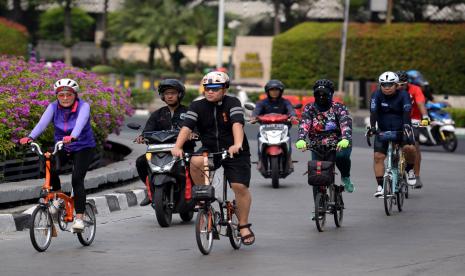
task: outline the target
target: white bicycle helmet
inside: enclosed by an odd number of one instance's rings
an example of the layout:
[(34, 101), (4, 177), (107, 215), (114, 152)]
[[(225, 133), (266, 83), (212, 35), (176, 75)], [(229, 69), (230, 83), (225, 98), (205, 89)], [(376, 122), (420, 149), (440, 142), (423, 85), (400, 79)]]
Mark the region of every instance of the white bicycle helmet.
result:
[(382, 73), (379, 77), (379, 82), (380, 84), (385, 83), (397, 83), (399, 82), (399, 78), (397, 74), (393, 72), (389, 71)]
[(75, 81), (71, 79), (65, 78), (57, 81), (54, 85), (54, 89), (55, 93), (57, 93), (63, 90), (65, 87), (70, 88), (75, 92), (73, 93), (78, 93), (79, 91), (79, 86), (76, 81)]
[(205, 75), (202, 80), (202, 85), (205, 86), (216, 86), (216, 85), (220, 86), (220, 85), (225, 88), (229, 88), (230, 80), (227, 74), (223, 72), (218, 71), (214, 71)]

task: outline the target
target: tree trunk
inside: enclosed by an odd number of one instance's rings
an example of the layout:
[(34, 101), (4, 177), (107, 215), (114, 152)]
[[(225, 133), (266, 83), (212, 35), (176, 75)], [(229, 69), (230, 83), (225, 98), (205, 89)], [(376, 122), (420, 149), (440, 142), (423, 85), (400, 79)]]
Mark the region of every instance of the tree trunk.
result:
[(393, 5), (393, 0), (388, 0), (387, 6), (387, 10), (386, 21), (385, 23), (388, 25), (390, 25), (392, 20), (392, 14), (394, 3)]
[(197, 45), (196, 61), (195, 72), (198, 73), (200, 72), (200, 53), (203, 46), (204, 45), (198, 44)]
[(64, 10), (64, 48), (65, 46), (64, 54), (65, 64), (70, 65), (72, 65), (72, 51), (71, 53), (73, 41), (72, 40), (72, 35), (71, 14), (71, 4), (72, 0), (66, 0)]
[(279, 13), (280, 9), (280, 1), (278, 0), (273, 0), (274, 10), (274, 35), (276, 35), (280, 33), (281, 32), (280, 27)]
[(23, 15), (23, 11), (21, 5), (22, 0), (13, 0), (13, 1), (12, 20), (19, 23), (22, 23)]
[(154, 69), (155, 61), (155, 51), (157, 47), (158, 46), (154, 43), (150, 43), (152, 44), (149, 44), (149, 54), (148, 59), (149, 69), (152, 70)]
[(101, 59), (102, 64), (107, 65), (108, 63), (108, 51), (107, 51), (109, 47), (107, 40), (107, 22), (108, 8), (108, 4), (109, 0), (104, 0), (104, 7), (102, 23), (102, 41), (101, 39), (102, 61)]

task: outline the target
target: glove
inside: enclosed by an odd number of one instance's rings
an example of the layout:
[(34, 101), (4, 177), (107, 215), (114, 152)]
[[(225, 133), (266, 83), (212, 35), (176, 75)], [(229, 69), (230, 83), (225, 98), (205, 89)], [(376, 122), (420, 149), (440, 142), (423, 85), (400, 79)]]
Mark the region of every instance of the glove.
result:
[(366, 133), (366, 136), (371, 137), (376, 134), (376, 129), (375, 127), (372, 127), (368, 128), (368, 129)]
[(337, 149), (344, 149), (348, 147), (350, 143), (349, 140), (345, 139), (342, 139), (342, 140), (338, 142), (337, 147)]
[(75, 138), (71, 136), (64, 136), (63, 138), (63, 142), (64, 144), (68, 144), (72, 142)]
[(301, 139), (297, 141), (295, 145), (297, 149), (305, 149), (307, 148), (307, 144), (305, 140)]
[(33, 140), (32, 138), (28, 137), (24, 137), (20, 139), (19, 143), (22, 145), (24, 145), (32, 142)]
[(420, 124), (422, 126), (428, 126), (430, 124), (430, 120), (429, 116), (423, 116)]

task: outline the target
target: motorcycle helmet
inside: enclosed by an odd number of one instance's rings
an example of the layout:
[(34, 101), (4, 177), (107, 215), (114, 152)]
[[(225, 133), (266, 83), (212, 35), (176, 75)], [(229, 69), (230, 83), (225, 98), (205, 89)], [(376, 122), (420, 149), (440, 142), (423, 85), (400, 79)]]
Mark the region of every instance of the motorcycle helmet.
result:
[(334, 86), (333, 82), (327, 79), (321, 79), (316, 81), (313, 87), (315, 102), (317, 106), (323, 109), (327, 109), (331, 105), (334, 92)]
[(180, 102), (183, 98), (185, 94), (185, 88), (181, 81), (180, 81), (176, 79), (166, 79), (161, 81), (158, 87), (158, 92), (162, 100), (164, 101), (164, 99), (163, 92), (168, 89), (171, 88), (177, 90), (179, 94), (179, 100)]
[(209, 87), (214, 88), (214, 87), (229, 88), (230, 81), (229, 77), (226, 73), (218, 71), (212, 71), (205, 75), (202, 80), (202, 84), (205, 88)]
[(281, 81), (273, 79), (269, 81), (268, 81), (265, 86), (264, 88), (268, 98), (270, 98), (269, 91), (272, 89), (278, 89), (280, 92), (278, 99), (279, 98), (281, 97), (284, 91), (285, 86), (284, 85)]

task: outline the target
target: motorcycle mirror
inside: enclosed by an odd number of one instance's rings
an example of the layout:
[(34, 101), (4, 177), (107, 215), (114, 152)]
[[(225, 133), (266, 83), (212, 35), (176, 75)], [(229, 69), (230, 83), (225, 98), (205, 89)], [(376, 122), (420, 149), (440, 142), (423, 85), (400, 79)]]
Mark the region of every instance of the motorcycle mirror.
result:
[(247, 102), (249, 103), (245, 103), (244, 106), (247, 110), (254, 110), (255, 108), (255, 104), (253, 103)]
[(298, 104), (297, 104), (293, 106), (295, 109), (299, 109), (302, 108), (303, 105), (300, 103)]
[(128, 123), (127, 126), (129, 128), (135, 130), (139, 130), (141, 126), (141, 125), (136, 123), (130, 122), (132, 123)]

